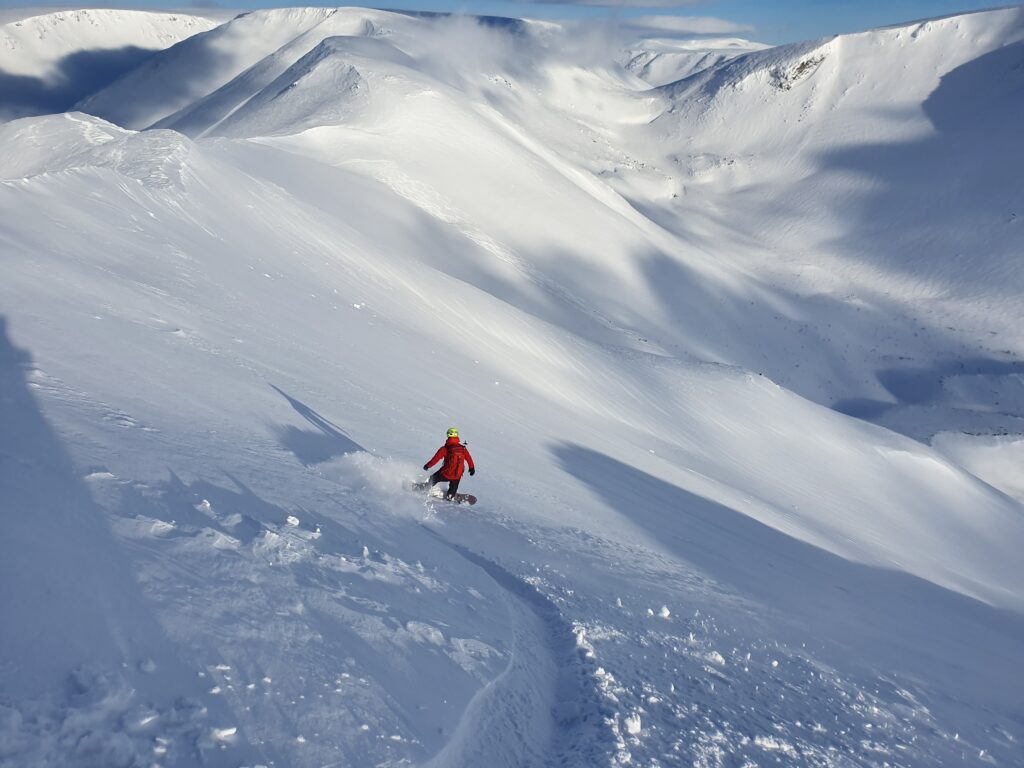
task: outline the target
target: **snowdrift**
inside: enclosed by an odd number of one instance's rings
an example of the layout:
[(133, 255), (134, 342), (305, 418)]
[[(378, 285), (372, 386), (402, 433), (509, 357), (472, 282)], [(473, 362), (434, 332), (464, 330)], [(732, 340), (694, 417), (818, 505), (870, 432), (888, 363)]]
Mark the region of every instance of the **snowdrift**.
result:
[[(1004, 470), (982, 472), (956, 433), (1022, 423), (1020, 304), (1012, 257), (1021, 233), (991, 212), (1018, 206), (1014, 56), (1024, 28), (1015, 8), (749, 53), (654, 90), (549, 25), (345, 9), (282, 9), (249, 13), (162, 51), (70, 112), (0, 125), (0, 205), (4, 246), (0, 364), (0, 498), (14, 521), (0, 548), (11, 626), (0, 649), (23, 669), (2, 673), (0, 760), (13, 764), (322, 765), (602, 765), (745, 762), (926, 765), (1019, 760), (1019, 691), (1012, 674), (1024, 652), (1024, 511)], [(482, 499), (471, 511), (405, 490), (450, 424), (468, 439), (480, 470), (466, 485)], [(956, 189), (934, 184), (937, 162), (956, 163)], [(913, 221), (929, 208), (941, 235), (923, 240)], [(898, 179), (884, 176), (893, 157), (904, 163)], [(906, 183), (915, 193), (875, 200)]]

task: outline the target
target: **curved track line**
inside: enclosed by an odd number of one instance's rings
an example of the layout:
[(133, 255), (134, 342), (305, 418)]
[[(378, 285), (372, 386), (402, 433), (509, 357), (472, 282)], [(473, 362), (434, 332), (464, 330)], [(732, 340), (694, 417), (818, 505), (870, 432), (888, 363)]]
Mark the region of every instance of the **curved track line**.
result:
[(491, 560), (449, 540), (428, 526), (424, 526), (432, 535), (469, 562), (480, 568), (500, 587), (505, 598), (514, 630), (510, 660), (505, 670), (473, 696), (448, 744), (422, 768), (463, 768), (473, 766), (520, 768), (548, 766), (596, 766), (613, 764), (614, 738), (606, 720), (614, 715), (605, 711), (585, 649), (578, 646), (576, 634), (554, 603), (527, 582)]

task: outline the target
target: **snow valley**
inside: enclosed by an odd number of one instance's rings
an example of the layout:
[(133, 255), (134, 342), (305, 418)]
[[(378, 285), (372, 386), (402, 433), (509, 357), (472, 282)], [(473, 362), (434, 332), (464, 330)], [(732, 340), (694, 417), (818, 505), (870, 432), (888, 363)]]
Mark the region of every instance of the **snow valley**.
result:
[[(353, 8), (293, 8), (207, 16), (126, 11), (70, 11), (20, 16), (0, 26), (0, 205), (0, 616), (0, 766), (427, 766), (1024, 765), (1021, 672), (1024, 667), (1024, 269), (1024, 151), (1024, 10), (1011, 7), (774, 48), (743, 40), (626, 40), (608, 28)], [(408, 490), (453, 425), (470, 444), (478, 471), (461, 486), (481, 500), (472, 509)]]

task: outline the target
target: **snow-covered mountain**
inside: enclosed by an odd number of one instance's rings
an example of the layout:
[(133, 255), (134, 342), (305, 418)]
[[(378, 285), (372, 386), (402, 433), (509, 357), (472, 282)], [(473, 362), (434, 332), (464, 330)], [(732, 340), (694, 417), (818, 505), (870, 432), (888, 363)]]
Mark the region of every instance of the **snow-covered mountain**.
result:
[(109, 84), (122, 74), (133, 69), (154, 52), (168, 47), (190, 36), (214, 28), (219, 22), (196, 14), (164, 13), (116, 9), (49, 10), (39, 9), (36, 15), (20, 13), (0, 19), (0, 120), (70, 109), (80, 99)]
[[(737, 55), (654, 89), (580, 35), (548, 23), (322, 8), (254, 11), (162, 50), (70, 112), (0, 125), (0, 312), (0, 496), (7, 520), (0, 546), (5, 632), (0, 633), (0, 765), (736, 765), (1020, 765), (1019, 663), (1024, 656), (1024, 512), (1014, 468), (1024, 433), (1024, 384), (1019, 227), (1022, 10), (987, 12)], [(481, 499), (469, 509), (407, 490), (452, 424), (460, 427), (480, 470), (462, 485)]]
[(652, 86), (661, 86), (683, 79), (747, 53), (768, 48), (767, 45), (739, 38), (700, 38), (691, 40), (667, 38), (643, 40), (623, 52), (622, 63), (625, 68)]
[[(754, 246), (747, 262), (753, 269), (783, 273), (797, 291), (838, 298), (861, 318), (843, 326), (860, 335), (870, 331), (872, 314), (884, 318), (885, 332), (855, 344), (842, 337), (833, 312), (807, 330), (839, 357), (829, 365), (842, 368), (854, 348), (867, 344), (876, 350), (854, 366), (875, 374), (863, 385), (849, 369), (838, 383), (822, 370), (802, 384), (794, 370), (781, 377), (800, 393), (856, 415), (867, 415), (914, 437), (928, 438), (945, 425), (963, 431), (1020, 428), (1019, 351), (1022, 343), (1024, 274), (1020, 269), (1019, 211), (1024, 207), (1024, 188), (1018, 182), (1024, 159), (1018, 150), (1017, 127), (1024, 118), (1024, 79), (1019, 64), (1024, 45), (1024, 9), (1016, 8), (929, 21), (754, 53), (661, 89), (673, 105), (653, 123), (659, 146), (671, 149), (660, 165), (674, 163), (683, 170), (673, 190), (684, 203), (637, 200), (659, 223), (682, 234), (717, 225), (727, 209), (742, 210), (728, 225)], [(854, 292), (878, 296), (871, 307), (845, 302)]]

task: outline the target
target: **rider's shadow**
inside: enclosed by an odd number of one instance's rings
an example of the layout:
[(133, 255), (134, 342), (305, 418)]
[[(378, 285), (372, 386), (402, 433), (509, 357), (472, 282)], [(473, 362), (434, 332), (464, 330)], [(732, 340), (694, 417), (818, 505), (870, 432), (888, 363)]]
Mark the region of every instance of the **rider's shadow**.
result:
[(274, 385), (269, 385), (290, 403), (293, 409), (316, 429), (312, 430), (302, 429), (293, 425), (282, 425), (274, 427), (279, 443), (293, 454), (303, 464), (307, 466), (321, 463), (345, 454), (366, 450), (346, 435), (342, 429), (305, 404), (292, 397)]

